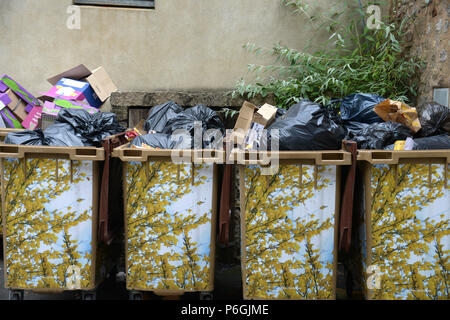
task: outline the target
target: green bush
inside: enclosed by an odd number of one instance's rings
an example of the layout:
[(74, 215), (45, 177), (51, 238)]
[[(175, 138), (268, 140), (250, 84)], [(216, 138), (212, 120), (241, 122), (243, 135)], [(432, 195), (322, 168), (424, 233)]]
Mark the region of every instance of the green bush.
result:
[[(413, 101), (417, 94), (417, 75), (422, 63), (417, 57), (405, 57), (403, 38), (403, 27), (406, 21), (385, 23), (381, 22), (379, 29), (369, 29), (364, 22), (366, 18), (365, 9), (358, 1), (348, 0), (343, 9), (327, 16), (325, 13), (319, 16), (310, 14), (310, 7), (302, 0), (282, 0), (282, 5), (293, 8), (294, 12), (298, 12), (306, 15), (311, 23), (320, 23), (319, 30), (324, 30), (330, 34), (328, 43), (324, 44), (322, 49), (312, 54), (296, 50), (280, 44), (275, 45), (272, 49), (266, 50), (253, 44), (246, 44), (245, 48), (258, 55), (265, 54), (271, 54), (276, 58), (273, 65), (249, 65), (249, 71), (257, 75), (256, 81), (248, 83), (242, 79), (237, 82), (233, 96), (239, 95), (250, 98), (259, 94), (265, 96), (270, 93), (274, 95), (278, 105), (283, 108), (287, 108), (301, 99), (305, 98), (327, 105), (331, 99), (343, 97), (349, 94), (360, 92), (378, 94), (384, 97), (407, 102)], [(344, 13), (356, 19), (348, 19), (348, 24), (343, 24), (339, 19)]]

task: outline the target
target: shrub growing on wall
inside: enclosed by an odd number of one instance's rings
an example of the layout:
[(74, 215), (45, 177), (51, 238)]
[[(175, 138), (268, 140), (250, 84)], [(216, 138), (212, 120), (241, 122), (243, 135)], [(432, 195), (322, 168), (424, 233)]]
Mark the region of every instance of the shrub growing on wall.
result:
[[(237, 82), (232, 96), (242, 95), (251, 98), (258, 94), (263, 96), (272, 93), (280, 107), (287, 108), (301, 99), (306, 98), (327, 105), (331, 99), (343, 97), (349, 94), (359, 92), (379, 94), (384, 97), (407, 102), (413, 101), (417, 94), (416, 76), (422, 64), (417, 57), (405, 57), (402, 36), (402, 27), (406, 21), (394, 22), (379, 22), (377, 29), (367, 25), (365, 20), (370, 16), (366, 13), (367, 5), (363, 6), (360, 1), (354, 0), (341, 1), (331, 9), (323, 8), (322, 13), (314, 15), (311, 7), (303, 0), (281, 0), (282, 5), (290, 8), (296, 13), (306, 15), (309, 22), (321, 30), (329, 33), (329, 40), (317, 51), (312, 54), (294, 49), (281, 44), (276, 44), (270, 49), (265, 49), (254, 44), (246, 44), (245, 48), (258, 55), (269, 54), (276, 58), (273, 65), (249, 65), (249, 71), (256, 75), (256, 80), (248, 83), (242, 79)], [(343, 14), (350, 18), (342, 19)]]

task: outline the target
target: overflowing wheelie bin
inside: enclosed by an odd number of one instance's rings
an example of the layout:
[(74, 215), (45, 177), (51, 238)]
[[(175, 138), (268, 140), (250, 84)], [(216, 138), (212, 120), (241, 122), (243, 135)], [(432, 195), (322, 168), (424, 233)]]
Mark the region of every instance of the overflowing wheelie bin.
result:
[[(318, 299), (335, 299), (337, 263), (337, 235), (339, 216), (341, 188), (341, 166), (351, 165), (351, 153), (344, 151), (283, 151), (262, 153), (255, 151), (238, 151), (231, 153), (235, 163), (239, 165), (240, 183), (242, 275), (244, 299), (274, 299), (278, 300), (301, 299), (311, 300)], [(275, 164), (268, 159), (277, 159)]]
[(58, 292), (66, 290), (83, 290), (87, 299), (93, 298), (94, 293), (90, 292), (95, 289), (100, 270), (97, 248), (97, 231), (99, 188), (99, 161), (105, 160), (103, 148), (87, 147), (56, 147), (17, 145), (8, 145), (2, 144), (0, 148), (3, 226), (5, 287), (11, 289), (12, 299), (19, 299), (23, 297), (23, 290), (33, 290), (39, 292)]
[(358, 154), (358, 170), (362, 178), (360, 185), (359, 213), (360, 225), (359, 231), (360, 259), (359, 264), (361, 268), (360, 279), (367, 299), (376, 300), (446, 300), (450, 299), (448, 272), (449, 268), (450, 238), (450, 193), (449, 178), (450, 150), (395, 151), (381, 150), (360, 150)]
[[(14, 132), (22, 130), (20, 129), (2, 128), (0, 128), (0, 142), (1, 144), (4, 140), (6, 136), (9, 132)], [(2, 216), (0, 213), (0, 236), (1, 236), (3, 232), (2, 221)], [(1, 199), (0, 202), (1, 204)]]
[[(139, 149), (123, 146), (113, 150), (113, 157), (120, 158), (123, 163), (125, 230), (125, 246), (126, 286), (130, 293), (130, 299), (142, 299), (142, 293), (147, 291), (162, 296), (180, 295), (190, 292), (199, 293), (202, 299), (211, 299), (214, 286), (214, 263), (218, 186), (218, 164), (223, 163), (224, 155), (223, 151), (214, 151), (206, 157), (203, 150), (159, 150)], [(178, 160), (172, 156), (179, 152), (184, 152), (184, 159)]]

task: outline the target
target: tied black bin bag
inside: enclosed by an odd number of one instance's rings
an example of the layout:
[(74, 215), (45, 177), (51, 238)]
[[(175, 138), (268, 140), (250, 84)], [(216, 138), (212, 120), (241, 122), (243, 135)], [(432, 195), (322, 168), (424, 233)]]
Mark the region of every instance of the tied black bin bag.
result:
[(377, 123), (366, 126), (362, 130), (358, 131), (349, 131), (348, 139), (357, 142), (358, 149), (383, 149), (387, 146), (394, 143), (398, 140), (404, 140), (409, 137), (412, 137), (413, 134), (411, 130), (403, 124), (391, 122), (385, 122), (381, 123)]
[(171, 135), (159, 133), (149, 134), (136, 137), (130, 144), (130, 146), (136, 146), (141, 147), (143, 143), (152, 148), (165, 149), (191, 149), (191, 141), (185, 141), (182, 136)]
[[(450, 149), (450, 135), (444, 134), (442, 135), (433, 136), (427, 137), (414, 139), (414, 146), (412, 150), (441, 150)], [(386, 150), (394, 150), (395, 145), (391, 144), (384, 149)]]
[(290, 108), (284, 116), (276, 120), (268, 129), (268, 149), (271, 145), (271, 141), (274, 136), (271, 131), (275, 129), (279, 130), (279, 150), (337, 150), (341, 148), (341, 142), (345, 136), (345, 129), (334, 121), (329, 110), (318, 104), (305, 99)]
[(100, 112), (92, 115), (83, 110), (71, 109), (62, 109), (59, 113), (55, 123), (43, 131), (40, 129), (15, 132), (8, 133), (3, 143), (8, 144), (33, 145), (54, 146), (92, 146), (101, 147), (101, 143), (106, 137), (126, 131), (124, 127), (120, 126), (114, 113), (104, 113)]
[(4, 141), (5, 144), (15, 144), (22, 145), (20, 144), (27, 145), (34, 145), (38, 146), (47, 145), (47, 141), (45, 139), (43, 131), (41, 129), (40, 129), (33, 130), (26, 130), (18, 132), (12, 132), (7, 134)]
[(347, 121), (357, 122), (370, 124), (384, 122), (374, 111), (374, 107), (386, 99), (378, 95), (373, 94), (359, 93), (355, 93), (357, 94), (352, 94), (342, 99), (335, 99), (331, 101), (331, 105), (336, 105), (340, 103), (340, 109), (342, 120)]
[(70, 125), (66, 123), (55, 123), (44, 130), (44, 135), (47, 142), (47, 145), (52, 146), (84, 146), (82, 138), (76, 134), (74, 128)]
[(168, 121), (173, 118), (177, 116), (177, 114), (183, 111), (183, 108), (178, 105), (174, 101), (170, 101), (163, 104), (155, 106), (151, 109), (149, 113), (146, 121), (144, 125), (144, 130), (148, 132), (153, 130), (159, 133), (163, 132), (163, 131), (166, 126)]
[(423, 137), (426, 137), (435, 135), (446, 134), (450, 134), (450, 108), (444, 106), (434, 102), (432, 103), (427, 103), (423, 112), (420, 117), (420, 120), (422, 128), (419, 134)]
[(6, 144), (30, 145), (49, 146), (84, 146), (82, 139), (78, 136), (76, 134), (74, 130), (69, 124), (61, 123), (57, 123), (42, 131), (41, 129), (31, 130), (26, 130), (18, 132), (12, 132), (7, 135), (4, 142)]
[[(194, 136), (194, 132), (195, 122), (201, 122), (204, 135), (206, 130), (212, 129), (216, 129), (220, 130), (222, 137), (225, 132), (225, 128), (223, 123), (220, 117), (216, 112), (209, 108), (203, 105), (198, 105), (194, 107), (189, 108), (179, 113), (173, 118), (168, 121), (163, 131), (163, 133), (171, 135), (177, 130), (183, 129), (189, 132), (192, 137)], [(203, 142), (203, 148), (210, 148), (212, 143), (215, 143), (219, 145), (219, 141), (215, 141), (213, 136), (211, 137), (204, 137)]]
[(126, 130), (118, 123), (116, 115), (114, 113), (102, 112), (91, 114), (83, 110), (71, 109), (62, 109), (59, 113), (56, 122), (63, 123), (67, 123), (71, 125), (77, 134), (81, 136), (84, 144), (88, 146), (95, 146), (100, 147), (103, 140), (108, 136), (117, 134)]

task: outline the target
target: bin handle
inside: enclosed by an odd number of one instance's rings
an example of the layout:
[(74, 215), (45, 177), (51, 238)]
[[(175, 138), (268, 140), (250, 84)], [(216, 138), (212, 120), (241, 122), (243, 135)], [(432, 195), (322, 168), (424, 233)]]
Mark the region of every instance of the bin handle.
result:
[(270, 166), (270, 161), (268, 164), (263, 162), (266, 162), (262, 160), (244, 160), (243, 163), (239, 162), (238, 163), (238, 164), (251, 165), (256, 165), (266, 167)]
[(98, 149), (80, 149), (76, 148), (78, 149), (72, 149), (70, 153), (69, 154), (70, 160), (104, 160), (104, 150)]
[(15, 157), (20, 157), (21, 155), (19, 151), (19, 147), (18, 146), (10, 145), (5, 145), (0, 148), (0, 154), (2, 157), (3, 158), (7, 158), (8, 156)]
[(351, 160), (351, 154), (349, 153), (337, 152), (329, 152), (327, 153), (320, 153), (316, 156), (315, 160), (315, 164), (318, 165), (344, 165), (348, 164), (349, 160)]
[(201, 162), (202, 163), (221, 163), (225, 162), (222, 160), (224, 159), (219, 156), (217, 157), (204, 157), (194, 159), (197, 161), (197, 160)]
[[(347, 152), (338, 151), (316, 152), (312, 151), (303, 153), (299, 155), (292, 155), (287, 152), (280, 151), (279, 153), (277, 152), (272, 153), (268, 152), (264, 154), (270, 157), (277, 156), (275, 155), (279, 154), (279, 161), (287, 160), (296, 161), (307, 160), (313, 162), (314, 165), (348, 165), (351, 161), (351, 154)], [(230, 155), (230, 159), (244, 165), (261, 165), (266, 166), (270, 165), (261, 163), (268, 160), (262, 159), (245, 159), (242, 155), (238, 157), (237, 153), (242, 154), (245, 152), (232, 152)]]
[(438, 158), (446, 163), (450, 163), (450, 154), (448, 150), (435, 150), (413, 151), (372, 151), (368, 152), (360, 150), (358, 152), (358, 160), (363, 160), (367, 161), (372, 164), (396, 164), (400, 163), (400, 160), (409, 160), (418, 159), (422, 160), (431, 159), (436, 159)]

